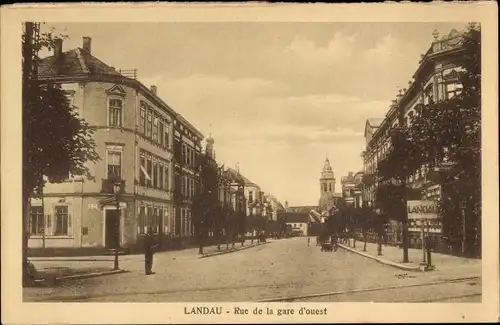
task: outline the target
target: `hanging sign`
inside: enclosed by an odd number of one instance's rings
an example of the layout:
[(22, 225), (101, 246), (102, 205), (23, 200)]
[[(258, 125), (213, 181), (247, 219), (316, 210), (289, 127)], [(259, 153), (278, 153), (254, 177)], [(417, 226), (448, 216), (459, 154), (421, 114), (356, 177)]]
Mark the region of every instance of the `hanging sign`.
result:
[(438, 208), (436, 202), (432, 201), (416, 200), (408, 200), (407, 203), (408, 219), (438, 219)]

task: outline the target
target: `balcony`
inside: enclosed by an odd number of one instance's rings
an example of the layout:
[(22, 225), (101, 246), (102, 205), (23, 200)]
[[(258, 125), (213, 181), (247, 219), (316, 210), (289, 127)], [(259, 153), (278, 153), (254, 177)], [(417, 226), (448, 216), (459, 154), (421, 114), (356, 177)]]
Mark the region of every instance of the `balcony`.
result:
[(102, 193), (114, 194), (115, 193), (114, 188), (115, 185), (118, 181), (120, 184), (120, 193), (124, 193), (125, 191), (125, 180), (119, 180), (112, 178), (114, 179), (102, 179), (101, 192)]

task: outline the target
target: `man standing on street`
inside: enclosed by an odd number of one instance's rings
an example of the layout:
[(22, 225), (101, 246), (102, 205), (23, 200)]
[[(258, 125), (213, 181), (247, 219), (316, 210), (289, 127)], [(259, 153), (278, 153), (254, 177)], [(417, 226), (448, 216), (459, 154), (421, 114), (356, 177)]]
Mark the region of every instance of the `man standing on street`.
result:
[(309, 236), (308, 237), (308, 248), (310, 245), (310, 240), (311, 240)]
[(154, 274), (154, 272), (152, 272), (154, 250), (156, 246), (154, 242), (153, 232), (152, 228), (148, 228), (147, 234), (145, 235), (144, 240), (145, 263), (145, 274), (147, 275)]

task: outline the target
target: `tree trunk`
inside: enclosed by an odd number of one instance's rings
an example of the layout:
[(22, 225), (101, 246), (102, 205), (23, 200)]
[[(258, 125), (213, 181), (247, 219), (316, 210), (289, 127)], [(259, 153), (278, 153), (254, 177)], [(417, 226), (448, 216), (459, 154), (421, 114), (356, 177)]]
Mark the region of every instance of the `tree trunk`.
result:
[[(33, 284), (33, 280), (32, 275), (30, 272), (28, 257), (28, 248), (29, 230), (30, 204), (29, 200), (29, 196), (25, 194), (22, 199), (23, 200), (22, 205), (22, 215), (23, 213), (22, 220), (23, 218), (22, 227), (22, 280), (23, 286), (29, 286)], [(44, 216), (45, 219), (45, 213)]]
[(382, 234), (379, 230), (379, 233), (377, 237), (377, 255), (382, 255)]
[(203, 253), (204, 236), (204, 234), (202, 230), (199, 235), (199, 252), (198, 254), (202, 255)]
[(403, 223), (403, 262), (405, 263), (409, 263), (409, 257), (408, 253), (409, 245), (409, 236), (408, 225), (407, 214)]

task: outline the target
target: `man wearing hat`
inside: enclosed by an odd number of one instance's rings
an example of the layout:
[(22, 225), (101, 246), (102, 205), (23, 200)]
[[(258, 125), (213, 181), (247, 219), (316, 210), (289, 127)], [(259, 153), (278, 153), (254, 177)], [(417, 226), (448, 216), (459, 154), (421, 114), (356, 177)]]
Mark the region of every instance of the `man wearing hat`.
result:
[(144, 238), (144, 242), (145, 262), (145, 274), (148, 275), (154, 274), (154, 272), (152, 272), (154, 250), (156, 247), (154, 240), (153, 229), (149, 226), (147, 233)]

